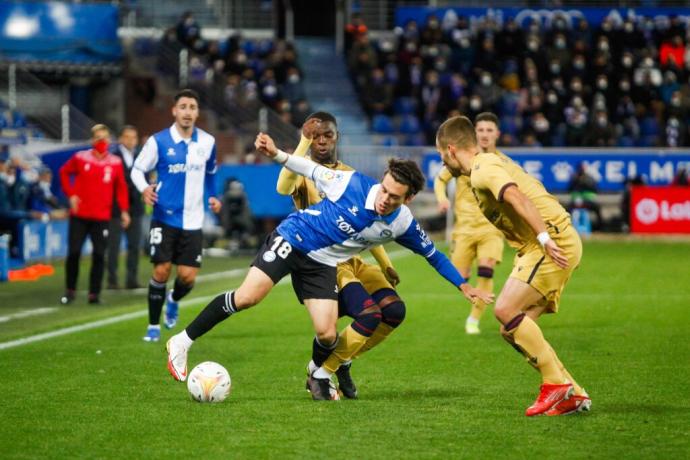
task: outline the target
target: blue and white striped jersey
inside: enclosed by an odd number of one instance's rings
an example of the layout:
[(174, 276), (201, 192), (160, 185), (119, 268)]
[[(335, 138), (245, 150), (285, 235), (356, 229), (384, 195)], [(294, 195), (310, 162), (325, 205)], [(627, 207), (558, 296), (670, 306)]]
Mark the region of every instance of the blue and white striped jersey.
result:
[(131, 174), (134, 183), (141, 192), (148, 186), (143, 174), (155, 169), (157, 173), (157, 187), (158, 201), (154, 206), (153, 219), (173, 227), (188, 230), (201, 230), (205, 210), (204, 193), (214, 197), (214, 177), (216, 170), (216, 148), (214, 136), (198, 128), (194, 128), (191, 139), (183, 140), (174, 124), (170, 127), (151, 136), (136, 159)]
[(355, 171), (332, 170), (305, 159), (291, 157), (285, 166), (313, 180), (317, 188), (326, 195), (326, 199), (317, 204), (289, 215), (277, 228), (278, 233), (295, 248), (312, 259), (329, 266), (334, 266), (371, 247), (393, 241), (425, 257), (438, 272), (457, 287), (465, 281), (444, 255), (437, 251), (433, 243), (414, 218), (409, 208), (404, 205), (389, 215), (383, 216), (376, 213), (374, 204), (377, 193), (381, 186), (376, 180)]

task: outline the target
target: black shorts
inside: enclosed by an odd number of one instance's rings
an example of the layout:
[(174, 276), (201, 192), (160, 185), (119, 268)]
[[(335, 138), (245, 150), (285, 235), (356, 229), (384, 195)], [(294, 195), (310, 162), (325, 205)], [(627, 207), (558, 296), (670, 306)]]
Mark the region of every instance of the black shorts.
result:
[(286, 274), (291, 273), (293, 288), (301, 304), (306, 299), (325, 299), (338, 300), (338, 294), (336, 272), (336, 267), (332, 267), (313, 260), (301, 252), (295, 249), (275, 231), (268, 236), (251, 265), (259, 269), (268, 275), (274, 283), (278, 283)]
[(169, 226), (157, 221), (152, 221), (149, 234), (150, 252), (150, 259), (152, 263), (157, 264), (168, 262), (172, 262), (173, 264), (200, 268), (202, 259), (202, 230), (185, 230)]

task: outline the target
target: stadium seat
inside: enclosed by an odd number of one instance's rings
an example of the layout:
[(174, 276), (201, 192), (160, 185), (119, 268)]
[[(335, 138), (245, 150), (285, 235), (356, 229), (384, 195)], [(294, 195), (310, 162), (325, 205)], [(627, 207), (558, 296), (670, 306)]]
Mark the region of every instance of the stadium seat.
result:
[(427, 145), (425, 137), (423, 133), (417, 133), (415, 134), (410, 134), (405, 136), (404, 143), (406, 146), (423, 146)]
[(634, 139), (630, 136), (621, 136), (618, 140), (618, 146), (621, 147), (634, 147), (635, 143)]
[(411, 114), (416, 111), (416, 103), (414, 99), (410, 97), (400, 97), (395, 100), (394, 105), (394, 110), (396, 114), (402, 115)]
[(399, 132), (410, 135), (417, 134), (420, 130), (420, 123), (418, 118), (415, 115), (410, 114), (402, 116), (399, 128)]
[(655, 116), (647, 116), (642, 119), (640, 126), (640, 136), (643, 137), (654, 136), (658, 136), (660, 132), (659, 124)]
[(387, 115), (381, 114), (376, 114), (372, 119), (372, 130), (376, 133), (389, 134), (394, 132), (394, 127), (391, 119)]

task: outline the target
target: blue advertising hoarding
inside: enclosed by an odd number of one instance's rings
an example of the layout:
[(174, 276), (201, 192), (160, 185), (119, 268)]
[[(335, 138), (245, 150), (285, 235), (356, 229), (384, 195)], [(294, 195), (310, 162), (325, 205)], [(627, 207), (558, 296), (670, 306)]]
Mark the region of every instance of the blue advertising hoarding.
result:
[(42, 2), (4, 1), (0, 4), (0, 54), (3, 60), (20, 61), (61, 61), (75, 63), (112, 63), (122, 59), (122, 49), (117, 34), (119, 15), (117, 6), (104, 3), (93, 4), (62, 2)]
[[(518, 163), (529, 173), (544, 183), (547, 190), (554, 193), (566, 192), (573, 172), (582, 164), (586, 170), (597, 182), (600, 192), (622, 192), (626, 179), (641, 175), (648, 185), (669, 185), (680, 168), (690, 171), (690, 151), (675, 152), (652, 150), (637, 150), (633, 153), (629, 152), (612, 153), (611, 151), (564, 151), (555, 152), (515, 150), (506, 149), (505, 153)], [(427, 179), (427, 185), (433, 188), (433, 180), (442, 165), (439, 154), (431, 151), (424, 155), (422, 167)]]
[(576, 19), (585, 18), (591, 26), (598, 26), (607, 16), (619, 21), (629, 18), (649, 17), (658, 22), (666, 22), (673, 16), (679, 17), (686, 22), (690, 19), (690, 9), (686, 7), (667, 7), (659, 8), (647, 7), (625, 8), (597, 7), (540, 8), (530, 8), (508, 7), (501, 8), (483, 7), (465, 7), (443, 8), (416, 6), (405, 6), (396, 8), (395, 15), (395, 25), (403, 27), (409, 20), (414, 20), (420, 25), (425, 23), (428, 16), (434, 14), (441, 19), (451, 9), (459, 16), (464, 16), (471, 22), (492, 18), (500, 24), (509, 18), (514, 18), (521, 25), (526, 26), (532, 18), (548, 25), (557, 14), (571, 24)]

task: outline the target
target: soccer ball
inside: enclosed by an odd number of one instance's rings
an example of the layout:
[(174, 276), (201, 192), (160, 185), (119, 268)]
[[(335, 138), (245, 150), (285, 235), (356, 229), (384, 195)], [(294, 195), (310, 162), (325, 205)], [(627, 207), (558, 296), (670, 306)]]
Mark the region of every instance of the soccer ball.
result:
[(215, 362), (207, 361), (199, 364), (193, 368), (188, 377), (187, 382), (187, 387), (190, 394), (193, 399), (199, 402), (210, 402), (214, 403), (221, 402), (229, 395), (231, 388), (231, 379), (227, 370), (221, 365)]

